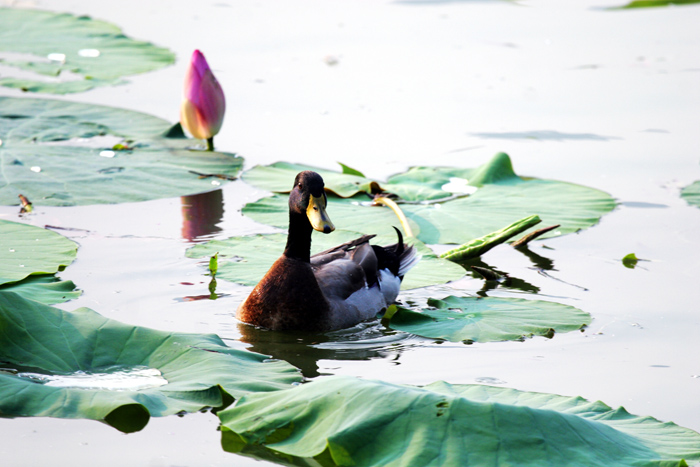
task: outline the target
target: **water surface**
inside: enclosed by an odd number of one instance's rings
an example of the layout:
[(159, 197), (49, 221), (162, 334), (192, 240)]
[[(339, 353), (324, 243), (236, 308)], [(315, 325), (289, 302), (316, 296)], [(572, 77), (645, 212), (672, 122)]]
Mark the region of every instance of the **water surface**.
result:
[[(231, 347), (246, 348), (289, 360), (311, 378), (337, 373), (415, 385), (435, 382), (496, 384), (523, 390), (582, 396), (700, 431), (700, 290), (697, 277), (700, 260), (700, 212), (679, 198), (680, 188), (700, 178), (700, 53), (700, 6), (605, 12), (612, 1), (329, 2), (320, 0), (249, 2), (124, 1), (115, 4), (82, 0), (39, 0), (36, 7), (89, 15), (116, 23), (130, 36), (172, 48), (179, 58), (175, 66), (132, 78), (130, 84), (58, 98), (125, 107), (176, 121), (185, 66), (193, 48), (203, 49), (227, 95), (228, 112), (216, 147), (245, 156), (247, 167), (284, 160), (332, 168), (340, 160), (379, 180), (417, 164), (476, 167), (501, 150), (511, 154), (517, 174), (569, 181), (605, 190), (622, 203), (591, 230), (532, 244), (528, 255), (502, 245), (483, 256), (483, 262), (518, 279), (490, 290), (472, 274), (453, 284), (401, 294), (404, 304), (454, 294), (506, 296), (558, 301), (591, 312), (594, 323), (584, 331), (524, 341), (467, 345), (437, 342), (383, 329), (377, 322), (325, 336), (277, 336), (236, 323), (232, 313), (250, 289), (219, 280), (217, 300), (190, 299), (209, 295), (203, 262), (185, 258), (184, 251), (195, 242), (276, 230), (242, 217), (241, 206), (266, 194), (237, 180), (206, 196), (107, 206), (44, 208), (37, 202), (34, 214), (20, 218), (16, 207), (0, 207), (0, 218), (56, 227), (80, 244), (77, 261), (59, 275), (85, 290), (81, 298), (60, 306), (68, 311), (86, 305), (109, 318), (170, 331), (218, 333)], [(92, 421), (47, 419), (0, 419), (0, 455), (13, 465), (92, 465), (97, 458), (102, 465), (265, 465), (221, 451), (216, 418), (209, 413), (152, 419), (143, 431), (129, 436)], [(629, 270), (620, 261), (628, 252), (648, 260)], [(23, 96), (20, 91), (0, 89), (0, 95)]]

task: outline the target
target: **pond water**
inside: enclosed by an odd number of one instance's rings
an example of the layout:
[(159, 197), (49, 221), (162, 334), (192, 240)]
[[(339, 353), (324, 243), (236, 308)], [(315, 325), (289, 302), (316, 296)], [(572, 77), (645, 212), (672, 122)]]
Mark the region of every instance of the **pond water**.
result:
[[(490, 295), (558, 301), (592, 313), (593, 323), (587, 330), (517, 342), (466, 345), (443, 343), (385, 330), (374, 322), (316, 339), (253, 330), (234, 321), (234, 310), (250, 289), (219, 280), (219, 299), (210, 301), (204, 261), (185, 258), (185, 250), (196, 242), (275, 230), (241, 216), (241, 206), (266, 194), (238, 180), (206, 195), (117, 205), (52, 208), (38, 206), (32, 215), (19, 217), (17, 207), (0, 207), (0, 218), (53, 227), (79, 244), (78, 259), (59, 276), (74, 281), (84, 292), (80, 298), (59, 306), (69, 311), (84, 305), (118, 321), (165, 330), (219, 334), (231, 347), (252, 350), (288, 360), (311, 378), (329, 374), (350, 375), (399, 383), (479, 383), (588, 398), (700, 431), (700, 211), (679, 198), (679, 189), (700, 177), (700, 6), (609, 11), (612, 0), (549, 1), (417, 1), (349, 2), (313, 0), (267, 2), (124, 0), (118, 3), (75, 0), (0, 1), (0, 3), (90, 15), (120, 25), (127, 35), (173, 49), (179, 59), (174, 66), (131, 78), (130, 83), (57, 98), (123, 107), (177, 121), (183, 73), (193, 49), (202, 49), (226, 92), (228, 111), (216, 148), (243, 155), (247, 167), (283, 160), (333, 168), (341, 161), (378, 180), (416, 164), (477, 167), (501, 150), (510, 154), (517, 174), (562, 180), (602, 189), (618, 199), (621, 205), (592, 229), (532, 244), (528, 256), (503, 245), (485, 255), (482, 261), (520, 280), (486, 292)], [(126, 435), (98, 422), (41, 418), (0, 419), (0, 456), (7, 465), (110, 465), (271, 465), (222, 452), (217, 418), (209, 413), (152, 419), (142, 432)], [(484, 281), (468, 276), (456, 283), (401, 294), (403, 302), (480, 292)], [(630, 252), (643, 259), (634, 270), (625, 268), (620, 259)], [(22, 92), (1, 88), (0, 95), (21, 96)]]
[(89, 389), (115, 391), (135, 391), (162, 386), (168, 383), (159, 370), (143, 366), (136, 367), (117, 367), (107, 368), (102, 371), (78, 371), (68, 374), (59, 375), (28, 372), (18, 372), (17, 376), (48, 386), (82, 389)]

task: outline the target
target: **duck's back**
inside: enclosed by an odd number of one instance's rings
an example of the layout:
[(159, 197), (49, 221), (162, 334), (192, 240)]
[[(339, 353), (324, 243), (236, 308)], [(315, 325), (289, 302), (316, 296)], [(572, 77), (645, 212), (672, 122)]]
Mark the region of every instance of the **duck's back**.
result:
[[(353, 250), (328, 262), (316, 263), (312, 257), (312, 269), (321, 290), (326, 300), (329, 304), (328, 321), (330, 329), (338, 329), (352, 326), (362, 321), (373, 318), (380, 311), (386, 307), (386, 300), (376, 283), (372, 288), (360, 258), (352, 253), (357, 250)], [(373, 269), (371, 274), (376, 277), (376, 269)], [(369, 244), (364, 245), (371, 252)]]
[(311, 265), (317, 281), (329, 305), (328, 322), (331, 329), (338, 329), (351, 326), (365, 320), (372, 319), (394, 302), (399, 292), (402, 277), (398, 274), (402, 264), (407, 270), (417, 261), (415, 248), (402, 246), (400, 253), (394, 255), (395, 245), (388, 247), (379, 247), (370, 245), (368, 240), (374, 236), (366, 236), (311, 257)]

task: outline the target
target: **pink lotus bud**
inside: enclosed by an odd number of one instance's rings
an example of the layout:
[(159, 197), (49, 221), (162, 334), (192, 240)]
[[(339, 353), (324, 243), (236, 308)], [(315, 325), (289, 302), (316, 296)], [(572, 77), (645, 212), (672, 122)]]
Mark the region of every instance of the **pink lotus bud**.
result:
[(194, 50), (185, 78), (183, 100), (181, 105), (180, 118), (181, 124), (193, 137), (206, 140), (210, 139), (220, 131), (225, 111), (225, 98), (222, 88), (209, 67), (205, 57), (199, 50)]

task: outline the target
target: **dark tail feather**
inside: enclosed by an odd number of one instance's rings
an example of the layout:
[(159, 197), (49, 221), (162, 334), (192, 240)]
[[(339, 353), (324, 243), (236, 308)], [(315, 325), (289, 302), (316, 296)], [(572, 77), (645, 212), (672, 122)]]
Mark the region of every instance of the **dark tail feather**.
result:
[(398, 242), (396, 245), (395, 250), (395, 254), (400, 257), (404, 251), (405, 247), (403, 240), (403, 237), (400, 230), (394, 226), (392, 226), (396, 232), (398, 237)]
[(406, 273), (412, 267), (421, 259), (414, 247), (405, 244), (400, 230), (394, 227), (397, 233), (398, 241), (396, 244), (383, 247), (379, 246), (373, 245), (379, 264), (379, 269), (387, 269), (397, 276), (402, 278)]

